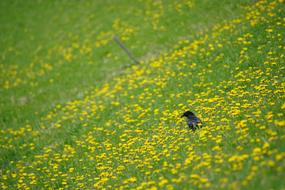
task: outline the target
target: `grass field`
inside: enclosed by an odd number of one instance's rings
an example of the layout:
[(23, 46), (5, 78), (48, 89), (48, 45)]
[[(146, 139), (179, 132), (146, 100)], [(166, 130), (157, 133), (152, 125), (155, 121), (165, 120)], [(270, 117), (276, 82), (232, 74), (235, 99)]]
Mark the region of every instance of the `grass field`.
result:
[[(81, 1), (1, 0), (0, 5), (0, 78), (0, 189), (185, 189), (285, 189), (285, 77), (285, 2), (281, 0), (182, 0), (178, 1), (164, 0), (129, 0)], [(187, 110), (192, 110), (202, 119), (204, 127), (194, 132), (189, 130), (184, 119), (179, 117)], [(112, 39), (117, 35), (141, 63), (135, 65)]]

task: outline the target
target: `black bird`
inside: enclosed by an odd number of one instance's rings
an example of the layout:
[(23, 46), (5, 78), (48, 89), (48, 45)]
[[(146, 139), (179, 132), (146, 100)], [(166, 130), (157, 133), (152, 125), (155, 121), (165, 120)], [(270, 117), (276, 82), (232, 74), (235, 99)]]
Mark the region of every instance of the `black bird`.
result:
[(196, 130), (196, 126), (198, 126), (198, 123), (202, 123), (202, 122), (194, 113), (190, 111), (186, 111), (181, 117), (182, 119), (182, 117), (186, 117), (187, 119), (187, 123), (190, 129), (192, 129), (192, 131), (195, 131)]

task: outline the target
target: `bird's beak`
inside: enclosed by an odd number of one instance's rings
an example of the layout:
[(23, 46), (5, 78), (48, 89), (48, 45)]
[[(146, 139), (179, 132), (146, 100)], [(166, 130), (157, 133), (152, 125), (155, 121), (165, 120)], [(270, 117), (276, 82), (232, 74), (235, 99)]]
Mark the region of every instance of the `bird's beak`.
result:
[(185, 116), (183, 115), (182, 114), (180, 118), (183, 118)]

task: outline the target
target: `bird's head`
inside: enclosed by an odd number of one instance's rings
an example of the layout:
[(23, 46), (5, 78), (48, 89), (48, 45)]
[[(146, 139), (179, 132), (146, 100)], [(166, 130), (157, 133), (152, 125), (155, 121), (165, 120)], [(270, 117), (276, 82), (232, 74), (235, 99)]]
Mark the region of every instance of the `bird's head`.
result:
[(187, 117), (195, 115), (194, 114), (194, 113), (190, 111), (186, 111), (181, 117), (182, 118), (183, 117)]

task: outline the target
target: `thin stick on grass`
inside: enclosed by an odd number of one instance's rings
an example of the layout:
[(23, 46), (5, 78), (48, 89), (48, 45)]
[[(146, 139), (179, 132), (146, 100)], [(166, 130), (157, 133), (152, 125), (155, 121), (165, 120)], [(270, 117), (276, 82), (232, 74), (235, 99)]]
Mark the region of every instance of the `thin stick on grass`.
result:
[(135, 64), (139, 64), (139, 62), (134, 56), (128, 49), (121, 41), (117, 36), (114, 36), (113, 39), (119, 46), (128, 56)]

